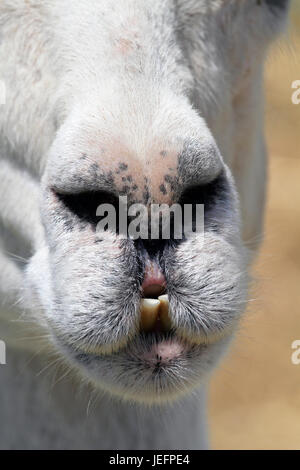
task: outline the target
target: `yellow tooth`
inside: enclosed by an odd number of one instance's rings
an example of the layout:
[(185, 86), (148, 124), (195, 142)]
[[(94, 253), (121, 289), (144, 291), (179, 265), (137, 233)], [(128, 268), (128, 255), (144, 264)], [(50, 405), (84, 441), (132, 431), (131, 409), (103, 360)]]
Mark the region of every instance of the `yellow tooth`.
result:
[(158, 316), (158, 312), (160, 304), (160, 301), (156, 299), (152, 299), (146, 298), (141, 300), (141, 304), (140, 308), (141, 314), (141, 321), (140, 325), (142, 330), (145, 331), (151, 331), (154, 327)]
[(161, 324), (166, 332), (170, 330), (172, 326), (171, 321), (169, 314), (169, 302), (168, 295), (166, 294), (158, 297), (159, 303), (160, 301), (159, 309), (159, 313)]

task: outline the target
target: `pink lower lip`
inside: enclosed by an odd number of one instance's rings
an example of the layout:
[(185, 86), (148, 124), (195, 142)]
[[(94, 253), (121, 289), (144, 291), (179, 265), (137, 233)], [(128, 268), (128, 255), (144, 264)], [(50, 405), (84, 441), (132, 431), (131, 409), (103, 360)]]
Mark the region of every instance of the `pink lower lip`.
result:
[(152, 345), (150, 349), (144, 353), (142, 358), (149, 363), (153, 363), (153, 365), (157, 364), (158, 362), (162, 364), (173, 360), (181, 356), (185, 352), (186, 348), (180, 341), (173, 338), (173, 339), (162, 340), (162, 341)]

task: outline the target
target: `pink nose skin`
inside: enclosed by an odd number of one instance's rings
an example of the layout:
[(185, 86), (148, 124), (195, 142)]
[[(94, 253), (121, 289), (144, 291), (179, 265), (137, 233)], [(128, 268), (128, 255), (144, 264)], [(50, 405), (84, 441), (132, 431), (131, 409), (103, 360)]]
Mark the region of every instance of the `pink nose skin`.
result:
[(153, 298), (160, 296), (165, 290), (166, 286), (166, 281), (164, 276), (161, 270), (156, 262), (151, 260), (147, 258), (146, 262), (144, 278), (142, 285), (142, 288), (144, 297), (148, 297)]

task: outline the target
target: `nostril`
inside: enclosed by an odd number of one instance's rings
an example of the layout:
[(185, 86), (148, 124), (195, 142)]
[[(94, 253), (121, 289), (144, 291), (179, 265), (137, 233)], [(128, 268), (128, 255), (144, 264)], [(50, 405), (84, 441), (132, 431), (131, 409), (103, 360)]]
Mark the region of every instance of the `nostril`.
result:
[(97, 214), (97, 208), (102, 204), (110, 204), (114, 207), (117, 212), (118, 208), (118, 198), (112, 193), (105, 191), (89, 191), (70, 194), (68, 193), (59, 193), (53, 189), (54, 194), (67, 211), (71, 212), (74, 215), (81, 221), (86, 222), (96, 227), (97, 223), (102, 219)]
[(208, 209), (215, 204), (216, 200), (220, 197), (223, 196), (226, 191), (227, 187), (227, 183), (226, 178), (223, 171), (212, 181), (208, 183), (200, 185), (193, 186), (185, 189), (181, 195), (179, 202), (182, 206), (185, 204), (203, 204), (207, 210)]

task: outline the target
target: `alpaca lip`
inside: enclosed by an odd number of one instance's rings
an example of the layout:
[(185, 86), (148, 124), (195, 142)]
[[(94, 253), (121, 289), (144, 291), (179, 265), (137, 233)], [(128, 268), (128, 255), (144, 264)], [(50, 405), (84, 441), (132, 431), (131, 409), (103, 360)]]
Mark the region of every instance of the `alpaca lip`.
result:
[(145, 287), (145, 284), (144, 286), (142, 285), (143, 292), (143, 297), (148, 298), (153, 298), (158, 297), (164, 293), (165, 291), (165, 285), (157, 283), (153, 283), (155, 284), (150, 284)]
[(184, 343), (175, 337), (171, 338), (166, 338), (159, 341), (155, 342), (146, 350), (141, 355), (141, 360), (145, 361), (146, 363), (155, 367), (166, 366), (169, 362), (177, 359), (183, 355), (188, 349), (185, 343)]
[(182, 360), (190, 352), (195, 350), (195, 348), (199, 350), (207, 345), (193, 345), (189, 343), (184, 339), (177, 336), (175, 331), (170, 331), (166, 332), (160, 331), (154, 331), (147, 333), (139, 333), (124, 349), (119, 352), (130, 361), (133, 360), (141, 365), (143, 365), (157, 371), (161, 367), (167, 367), (175, 364), (177, 360)]

